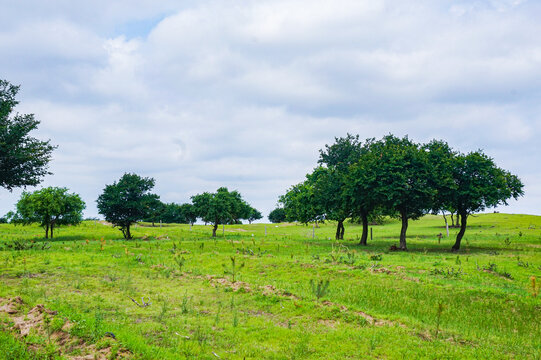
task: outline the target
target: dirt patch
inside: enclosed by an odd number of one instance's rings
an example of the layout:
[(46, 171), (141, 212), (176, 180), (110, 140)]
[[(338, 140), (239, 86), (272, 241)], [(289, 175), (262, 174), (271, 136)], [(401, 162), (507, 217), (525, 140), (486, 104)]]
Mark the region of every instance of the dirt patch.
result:
[(215, 277), (211, 275), (207, 275), (206, 277), (209, 281), (211, 285), (211, 286), (216, 287), (217, 285), (221, 285), (231, 289), (234, 293), (239, 291), (248, 293), (252, 291), (250, 285), (244, 282), (240, 281), (231, 282), (230, 280), (223, 278), (215, 278)]
[(319, 324), (325, 326), (325, 327), (335, 329), (338, 324), (339, 326), (339, 321), (334, 320), (330, 319), (322, 319), (318, 320), (318, 322)]
[(276, 295), (277, 296), (289, 298), (294, 300), (298, 300), (299, 298), (290, 292), (275, 288), (273, 285), (264, 285), (259, 287), (260, 291), (266, 296)]
[(389, 274), (393, 273), (393, 271), (387, 268), (383, 267), (372, 267), (371, 270), (372, 273), (382, 273)]
[[(60, 330), (52, 332), (47, 324), (58, 313), (46, 308), (41, 303), (35, 306), (25, 313), (22, 309), (24, 304), (23, 300), (19, 297), (9, 299), (4, 299), (0, 298), (0, 312), (6, 313), (13, 323), (11, 330), (16, 333), (19, 338), (25, 338), (31, 333), (35, 333), (44, 339), (48, 338), (57, 345), (58, 355), (62, 355), (65, 358), (75, 360), (106, 360), (111, 358), (113, 351), (115, 351), (116, 355), (115, 359), (128, 359), (132, 357), (132, 353), (125, 349), (113, 350), (113, 345), (106, 346), (98, 350), (95, 344), (89, 344), (77, 337), (70, 334), (73, 323), (66, 321)], [(27, 343), (28, 349), (36, 351), (43, 347), (43, 344), (37, 344)], [(76, 351), (80, 355), (68, 355)]]
[(0, 298), (0, 304), (2, 304), (0, 307), (0, 312), (4, 312), (8, 314), (16, 314), (19, 310), (20, 306), (23, 304), (23, 300), (18, 296), (17, 297), (10, 299), (6, 299)]
[[(353, 312), (365, 319), (370, 325), (379, 326), (398, 326), (406, 329), (405, 325), (398, 322), (382, 319), (378, 319), (364, 312), (360, 311)], [(334, 306), (340, 308), (340, 310), (345, 312), (349, 311), (347, 307), (343, 305), (337, 304), (330, 301), (323, 301), (321, 304), (324, 306)]]

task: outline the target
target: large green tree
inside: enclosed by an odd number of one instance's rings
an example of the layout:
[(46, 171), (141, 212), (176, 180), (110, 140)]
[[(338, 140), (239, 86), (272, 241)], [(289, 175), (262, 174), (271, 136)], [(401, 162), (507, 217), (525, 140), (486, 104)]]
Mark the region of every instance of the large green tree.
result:
[(353, 210), (354, 218), (360, 220), (362, 224), (362, 233), (360, 241), (360, 245), (367, 245), (369, 218), (373, 215), (375, 210), (380, 204), (380, 200), (377, 193), (373, 191), (375, 187), (382, 185), (378, 183), (377, 173), (373, 171), (373, 168), (379, 165), (380, 158), (377, 154), (377, 150), (373, 149), (374, 139), (367, 139), (361, 150), (362, 150), (358, 160), (350, 168), (347, 174), (346, 186), (344, 190)]
[(39, 184), (44, 175), (50, 174), (47, 170), (47, 166), (51, 158), (51, 154), (55, 147), (51, 145), (49, 141), (41, 141), (28, 135), (38, 127), (39, 121), (35, 119), (33, 114), (11, 114), (18, 103), (16, 96), (19, 90), (19, 86), (15, 86), (4, 80), (0, 80), (0, 186), (10, 190), (17, 187), (33, 186)]
[(53, 238), (55, 227), (63, 225), (74, 225), (79, 224), (82, 220), (82, 212), (85, 208), (85, 204), (78, 194), (68, 193), (68, 188), (48, 187), (32, 192), (23, 192), (20, 199), (16, 205), (17, 211), (14, 217), (14, 222), (24, 224), (39, 223), (45, 230), (45, 238), (49, 238), (50, 231), (50, 238)]
[(412, 141), (407, 137), (399, 138), (392, 135), (387, 135), (380, 140), (372, 143), (366, 159), (368, 166), (367, 171), (373, 172), (369, 186), (378, 203), (391, 215), (397, 214), (400, 218), (402, 223), (399, 248), (403, 250), (407, 250), (406, 237), (409, 219), (416, 220), (429, 211), (435, 191), (430, 185), (431, 170), (427, 152), (422, 149), (420, 145)]
[(496, 166), (492, 158), (489, 157), (480, 150), (466, 154), (460, 154), (454, 157), (454, 163), (452, 167), (452, 176), (453, 182), (446, 194), (444, 202), (457, 211), (457, 213), (460, 218), (460, 229), (457, 235), (455, 243), (451, 250), (458, 251), (467, 226), (467, 219), (470, 214), (482, 211), (488, 208), (500, 205), (507, 205), (507, 201), (511, 198), (516, 199), (524, 194), (523, 188), (523, 184), (517, 176)]
[(104, 216), (106, 221), (110, 222), (121, 230), (125, 239), (131, 239), (132, 237), (130, 229), (131, 225), (144, 219), (149, 216), (149, 209), (146, 205), (156, 199), (156, 195), (150, 193), (155, 183), (154, 179), (141, 177), (135, 174), (126, 173), (118, 181), (106, 186), (102, 193), (97, 200), (97, 206), (100, 214)]
[(347, 134), (346, 137), (335, 138), (335, 142), (330, 145), (325, 145), (325, 148), (320, 150), (320, 156), (318, 162), (320, 167), (315, 169), (313, 173), (308, 177), (314, 187), (314, 194), (324, 213), (325, 219), (337, 221), (336, 239), (343, 239), (345, 231), (344, 222), (346, 219), (354, 215), (354, 206), (351, 192), (346, 191), (346, 189), (352, 165), (359, 161), (362, 151), (362, 144), (359, 140), (359, 136), (355, 135)]
[(248, 219), (251, 213), (251, 208), (242, 198), (238, 191), (229, 191), (226, 187), (221, 187), (214, 193), (205, 192), (191, 197), (197, 217), (201, 218), (204, 222), (213, 224), (212, 236), (216, 238), (216, 232), (219, 224), (230, 224), (237, 223), (242, 219)]

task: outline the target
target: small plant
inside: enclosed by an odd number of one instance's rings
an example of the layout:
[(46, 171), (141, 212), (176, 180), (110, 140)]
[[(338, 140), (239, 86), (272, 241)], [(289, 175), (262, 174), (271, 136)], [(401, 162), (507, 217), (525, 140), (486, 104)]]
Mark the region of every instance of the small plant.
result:
[(461, 267), (455, 270), (452, 266), (451, 268), (444, 269), (440, 269), (438, 268), (432, 269), (430, 273), (433, 275), (441, 275), (447, 278), (457, 278), (461, 277), (463, 274)]
[(180, 272), (182, 272), (182, 269), (186, 260), (184, 257), (177, 254), (176, 253), (173, 257), (174, 260), (177, 265)]
[(236, 277), (240, 269), (241, 269), (245, 266), (245, 262), (239, 265), (237, 265), (236, 261), (236, 257), (232, 256), (230, 258), (231, 263), (229, 269), (227, 269), (227, 265), (223, 264), (224, 269), (224, 274), (228, 274), (232, 276), (232, 282), (235, 283), (236, 281)]
[(317, 301), (321, 298), (326, 295), (330, 282), (329, 280), (320, 280), (316, 282), (315, 283), (313, 279), (310, 280), (310, 285), (312, 292), (315, 296)]
[(508, 248), (511, 244), (511, 242), (508, 236), (504, 241), (504, 243)]
[(183, 314), (187, 314), (189, 311), (189, 303), (192, 298), (193, 297), (188, 297), (187, 292), (188, 291), (186, 291), (181, 301), (181, 311)]
[(169, 309), (168, 306), (168, 302), (165, 298), (164, 300), (163, 298), (161, 306), (160, 313), (158, 316), (158, 322), (162, 322), (166, 315)]
[(382, 259), (382, 254), (376, 254), (371, 256), (370, 255), (370, 260), (375, 261), (381, 261)]
[(521, 267), (528, 268), (530, 263), (526, 262), (521, 261), (519, 256), (517, 256), (517, 265)]

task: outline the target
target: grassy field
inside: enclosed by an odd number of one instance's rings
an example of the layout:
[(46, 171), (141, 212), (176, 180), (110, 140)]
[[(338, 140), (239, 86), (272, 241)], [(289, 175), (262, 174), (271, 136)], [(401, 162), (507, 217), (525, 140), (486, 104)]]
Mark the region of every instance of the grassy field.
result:
[(411, 359), (415, 358), (438, 359), (541, 359), (541, 294), (535, 296), (541, 282), (541, 216), (488, 214), (471, 217), (460, 254), (450, 252), (457, 229), (451, 229), (451, 238), (446, 238), (442, 217), (430, 216), (409, 224), (407, 252), (391, 252), (388, 247), (398, 243), (399, 223), (394, 221), (373, 228), (373, 237), (366, 248), (357, 245), (362, 227), (346, 223), (346, 241), (333, 241), (334, 223), (325, 224), (313, 231), (312, 227), (293, 224), (266, 225), (262, 224), (226, 226), (216, 239), (211, 239), (211, 227), (181, 225), (157, 227), (139, 226), (132, 230), (137, 239), (124, 241), (119, 230), (91, 221), (76, 227), (60, 228), (54, 241), (44, 241), (42, 228), (0, 225), (0, 351), (6, 359), (36, 359), (59, 358), (82, 359), (130, 358), (137, 359)]

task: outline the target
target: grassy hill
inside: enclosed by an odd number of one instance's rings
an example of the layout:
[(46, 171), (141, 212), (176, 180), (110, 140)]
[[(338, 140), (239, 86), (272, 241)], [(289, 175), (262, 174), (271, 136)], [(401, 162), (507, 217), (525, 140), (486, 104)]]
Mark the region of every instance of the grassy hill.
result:
[(0, 225), (0, 350), (10, 359), (55, 358), (92, 359), (99, 358), (170, 359), (349, 359), (382, 358), (395, 359), (514, 358), (537, 359), (541, 357), (541, 294), (534, 296), (541, 282), (541, 216), (485, 214), (471, 217), (460, 254), (450, 252), (457, 229), (451, 229), (450, 239), (446, 236), (443, 218), (430, 215), (409, 224), (407, 253), (389, 251), (390, 245), (397, 244), (401, 225), (396, 221), (372, 227), (373, 237), (366, 248), (357, 245), (362, 227), (346, 223), (345, 241), (334, 241), (335, 224), (327, 223), (317, 228), (294, 224), (227, 225), (215, 240), (210, 238), (211, 226), (164, 225), (160, 227), (139, 226), (132, 231), (137, 240), (122, 241), (120, 231), (98, 222), (86, 222), (77, 227), (59, 228), (55, 240), (44, 241), (42, 228)]

